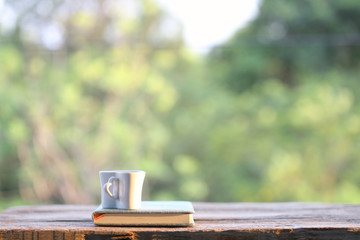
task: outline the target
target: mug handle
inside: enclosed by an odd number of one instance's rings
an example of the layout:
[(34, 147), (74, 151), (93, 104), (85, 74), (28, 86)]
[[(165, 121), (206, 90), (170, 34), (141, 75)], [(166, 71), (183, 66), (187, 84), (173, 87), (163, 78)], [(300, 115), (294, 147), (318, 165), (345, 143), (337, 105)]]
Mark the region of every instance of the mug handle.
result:
[[(115, 181), (119, 182), (119, 179), (115, 177), (110, 177), (108, 181), (104, 186), (106, 192), (111, 198), (118, 199), (119, 197), (118, 190), (118, 186), (117, 188), (115, 184), (112, 183)], [(113, 187), (114, 192), (113, 194), (110, 190), (110, 188), (113, 184), (115, 187)]]

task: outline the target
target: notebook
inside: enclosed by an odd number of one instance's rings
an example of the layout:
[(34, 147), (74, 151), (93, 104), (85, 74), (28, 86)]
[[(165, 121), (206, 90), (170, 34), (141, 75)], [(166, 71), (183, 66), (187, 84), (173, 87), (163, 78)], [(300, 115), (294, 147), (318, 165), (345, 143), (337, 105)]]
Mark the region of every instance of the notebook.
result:
[(94, 224), (102, 226), (194, 226), (194, 221), (193, 216), (194, 210), (191, 202), (185, 201), (143, 201), (140, 209), (133, 210), (115, 209), (105, 209), (99, 206), (92, 214)]

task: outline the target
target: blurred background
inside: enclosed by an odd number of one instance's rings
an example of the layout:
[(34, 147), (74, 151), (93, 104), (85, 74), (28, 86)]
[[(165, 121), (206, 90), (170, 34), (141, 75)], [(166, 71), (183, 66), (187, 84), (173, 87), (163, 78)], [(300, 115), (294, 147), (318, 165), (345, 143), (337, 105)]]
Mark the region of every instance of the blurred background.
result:
[(0, 209), (21, 204), (47, 204), (51, 203), (100, 204), (100, 188), (98, 171), (116, 169), (140, 169), (147, 172), (143, 197), (147, 200), (231, 201), (310, 201), (360, 203), (360, 2), (356, 0), (308, 0), (288, 1), (284, 0), (240, 1), (200, 1), (195, 4), (190, 1), (118, 0), (0, 0)]

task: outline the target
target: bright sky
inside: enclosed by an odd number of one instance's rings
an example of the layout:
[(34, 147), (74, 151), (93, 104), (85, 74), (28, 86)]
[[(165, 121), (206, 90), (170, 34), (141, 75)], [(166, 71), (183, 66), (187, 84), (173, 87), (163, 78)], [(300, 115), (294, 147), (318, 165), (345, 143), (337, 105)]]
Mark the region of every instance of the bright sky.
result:
[(256, 16), (260, 0), (155, 0), (158, 2), (173, 15), (183, 23), (184, 29), (185, 41), (193, 50), (201, 52), (207, 52), (211, 47), (221, 43), (228, 39), (236, 30), (245, 25)]
[[(201, 53), (205, 53), (211, 49), (212, 47), (222, 43), (231, 37), (236, 30), (244, 26), (257, 15), (258, 10), (258, 6), (261, 0), (156, 0), (159, 4), (169, 12), (175, 18), (182, 22), (184, 29), (184, 37), (187, 44), (192, 50)], [(9, 8), (4, 9), (3, 0), (0, 0), (0, 10), (3, 10), (3, 14), (0, 15), (0, 20), (3, 24), (4, 29), (10, 28), (15, 24), (16, 16), (13, 10)], [(55, 39), (43, 39), (47, 41), (53, 43)], [(47, 34), (50, 32), (47, 32), (46, 36), (54, 36), (54, 34)]]

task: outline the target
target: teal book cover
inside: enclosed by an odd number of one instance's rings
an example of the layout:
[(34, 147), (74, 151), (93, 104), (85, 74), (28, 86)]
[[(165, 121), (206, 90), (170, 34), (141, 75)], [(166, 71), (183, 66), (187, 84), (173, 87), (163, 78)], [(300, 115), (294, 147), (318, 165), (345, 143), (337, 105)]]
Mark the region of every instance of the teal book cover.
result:
[(192, 203), (187, 201), (143, 201), (140, 209), (133, 210), (119, 209), (105, 209), (100, 206), (92, 213), (94, 224), (104, 226), (194, 226), (194, 220), (193, 218), (194, 210)]

